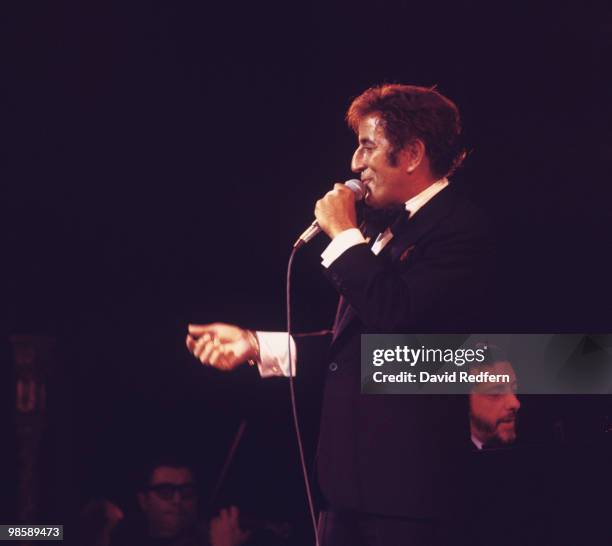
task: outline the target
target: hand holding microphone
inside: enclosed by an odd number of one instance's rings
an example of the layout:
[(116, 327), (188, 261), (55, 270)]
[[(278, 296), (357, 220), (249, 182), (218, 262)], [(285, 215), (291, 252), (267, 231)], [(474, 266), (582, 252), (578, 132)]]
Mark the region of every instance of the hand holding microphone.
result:
[(360, 180), (352, 179), (343, 184), (336, 183), (333, 190), (329, 192), (321, 199), (317, 201), (315, 208), (315, 222), (303, 232), (294, 244), (294, 248), (299, 247), (308, 242), (316, 235), (322, 231), (326, 233), (332, 239), (341, 232), (357, 226), (355, 203), (363, 198), (365, 190)]

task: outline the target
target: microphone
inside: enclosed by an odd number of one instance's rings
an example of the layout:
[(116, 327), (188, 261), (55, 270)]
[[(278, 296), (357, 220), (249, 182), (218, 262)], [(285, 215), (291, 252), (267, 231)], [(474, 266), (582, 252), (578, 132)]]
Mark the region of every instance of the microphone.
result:
[[(294, 249), (299, 248), (307, 243), (322, 231), (316, 220), (299, 236), (293, 246)], [(344, 183), (355, 195), (355, 201), (361, 201), (363, 198), (365, 193), (365, 189), (361, 181), (357, 179), (350, 179)]]

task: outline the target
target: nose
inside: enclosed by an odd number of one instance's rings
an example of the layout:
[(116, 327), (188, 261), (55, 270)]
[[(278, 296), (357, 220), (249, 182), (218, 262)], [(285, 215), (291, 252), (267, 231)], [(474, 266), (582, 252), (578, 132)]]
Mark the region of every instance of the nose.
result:
[(359, 173), (363, 171), (366, 167), (361, 150), (361, 148), (357, 148), (352, 156), (351, 167), (352, 172)]
[(182, 498), (180, 491), (176, 490), (175, 490), (172, 495), (171, 499), (168, 500), (172, 503), (172, 504), (177, 505), (181, 502)]
[(507, 409), (517, 411), (520, 409), (521, 404), (518, 398), (515, 393), (511, 393), (506, 396), (506, 405)]

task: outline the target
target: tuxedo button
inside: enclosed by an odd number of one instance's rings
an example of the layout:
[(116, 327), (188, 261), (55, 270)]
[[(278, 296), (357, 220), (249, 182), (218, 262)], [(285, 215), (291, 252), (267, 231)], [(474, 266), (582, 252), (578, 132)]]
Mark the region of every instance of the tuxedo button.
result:
[(339, 368), (338, 367), (337, 363), (333, 362), (329, 364), (329, 367), (330, 371), (334, 372), (335, 371)]

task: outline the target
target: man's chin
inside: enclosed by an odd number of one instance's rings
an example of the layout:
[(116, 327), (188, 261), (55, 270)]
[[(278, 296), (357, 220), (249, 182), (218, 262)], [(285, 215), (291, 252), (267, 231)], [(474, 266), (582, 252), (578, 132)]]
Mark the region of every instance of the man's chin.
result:
[(372, 209), (379, 210), (387, 209), (389, 208), (393, 208), (394, 206), (378, 196), (370, 192), (367, 192), (364, 198), (364, 202), (366, 206)]
[(499, 430), (496, 436), (500, 443), (504, 445), (513, 444), (516, 440), (516, 432), (514, 428), (510, 429), (503, 430), (503, 429)]
[(370, 192), (367, 192), (363, 200), (366, 206), (372, 209), (377, 209), (381, 208), (376, 199)]

